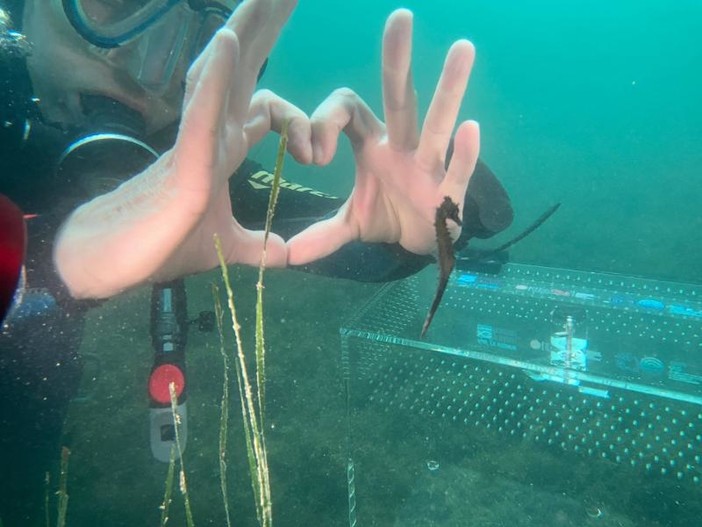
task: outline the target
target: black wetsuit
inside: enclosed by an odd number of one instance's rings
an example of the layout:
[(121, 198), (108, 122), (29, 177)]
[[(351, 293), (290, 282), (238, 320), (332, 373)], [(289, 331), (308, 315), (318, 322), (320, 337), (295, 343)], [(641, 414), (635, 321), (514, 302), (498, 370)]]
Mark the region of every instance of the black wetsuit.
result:
[[(3, 85), (0, 94), (5, 97), (4, 126), (0, 131), (0, 192), (7, 195), (27, 213), (39, 215), (28, 221), (27, 293), (20, 312), (0, 335), (0, 513), (4, 527), (33, 525), (31, 518), (42, 517), (41, 506), (44, 490), (44, 475), (50, 463), (59, 458), (59, 440), (68, 405), (77, 388), (81, 373), (81, 361), (78, 353), (86, 312), (95, 302), (71, 300), (52, 266), (52, 245), (57, 229), (70, 211), (90, 198), (96, 189), (76, 175), (56, 174), (56, 160), (75, 135), (43, 124), (23, 93), (28, 87), (28, 80), (21, 76), (13, 78), (14, 85)], [(410, 253), (395, 244), (351, 243), (330, 256), (303, 268), (307, 272), (365, 281), (388, 281), (408, 276), (430, 263), (433, 258)], [(505, 192), (487, 167), (480, 163), (471, 183), (464, 209), (464, 225), (459, 247), (473, 237), (488, 237), (508, 226), (512, 218), (512, 210)], [(286, 183), (281, 190), (274, 230), (286, 238), (320, 218), (333, 214), (343, 201), (313, 190)], [(259, 228), (263, 223), (268, 199), (270, 174), (255, 162), (247, 160), (232, 178), (230, 185), (234, 215), (244, 227)], [(126, 178), (133, 174), (114, 174), (110, 165), (109, 177)]]

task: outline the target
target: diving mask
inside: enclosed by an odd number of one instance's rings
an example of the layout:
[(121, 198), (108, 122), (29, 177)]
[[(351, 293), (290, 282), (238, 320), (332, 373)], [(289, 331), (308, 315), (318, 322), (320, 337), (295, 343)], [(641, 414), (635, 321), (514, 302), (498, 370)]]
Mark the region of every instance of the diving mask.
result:
[(227, 21), (232, 11), (224, 2), (201, 0), (62, 0), (64, 12), (74, 29), (101, 54), (116, 48), (124, 48), (130, 51), (124, 55), (124, 66), (141, 86), (152, 92), (160, 92), (168, 86), (178, 65), (185, 60), (188, 66), (204, 48), (219, 28)]

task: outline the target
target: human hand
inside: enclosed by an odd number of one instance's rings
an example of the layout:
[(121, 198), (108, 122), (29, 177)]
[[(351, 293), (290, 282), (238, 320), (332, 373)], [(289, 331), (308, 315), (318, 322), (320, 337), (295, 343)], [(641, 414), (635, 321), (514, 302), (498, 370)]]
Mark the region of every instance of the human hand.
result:
[[(399, 243), (406, 249), (417, 254), (429, 254), (437, 248), (434, 222), (436, 209), (447, 195), (457, 204), (462, 213), (466, 191), (479, 155), (479, 128), (475, 121), (466, 121), (460, 124), (455, 135), (454, 154), (446, 171), (445, 157), (474, 59), (474, 48), (470, 42), (463, 40), (454, 43), (447, 55), (442, 73), (420, 134), (418, 127), (417, 107), (411, 72), (412, 13), (402, 9), (392, 13), (387, 22), (383, 40), (383, 99), (386, 124), (382, 123), (359, 97), (349, 89), (336, 90), (312, 115), (312, 142), (315, 149), (314, 162), (322, 165), (328, 163), (335, 153), (339, 135), (342, 130), (350, 138), (356, 162), (356, 177), (355, 186), (349, 198), (333, 218), (319, 222), (289, 240), (289, 263), (299, 265), (324, 257), (352, 240)], [(455, 240), (460, 234), (460, 227), (451, 221), (450, 230)]]
[[(309, 120), (299, 109), (268, 91), (254, 92), (258, 73), (295, 5), (295, 0), (246, 0), (223, 26), (188, 71), (181, 123), (175, 145), (151, 166), (110, 193), (99, 197), (80, 207), (69, 217), (57, 239), (54, 256), (57, 269), (73, 296), (97, 298), (109, 296), (146, 281), (159, 281), (213, 268), (217, 264), (212, 235), (219, 234), (226, 260), (230, 263), (258, 264), (263, 244), (263, 233), (244, 230), (232, 216), (227, 180), (244, 159), (250, 147), (270, 130), (280, 130), (284, 121), (289, 120), (289, 150), (301, 162), (312, 161)], [(267, 265), (286, 265), (287, 250), (281, 237), (271, 236), (268, 241)]]

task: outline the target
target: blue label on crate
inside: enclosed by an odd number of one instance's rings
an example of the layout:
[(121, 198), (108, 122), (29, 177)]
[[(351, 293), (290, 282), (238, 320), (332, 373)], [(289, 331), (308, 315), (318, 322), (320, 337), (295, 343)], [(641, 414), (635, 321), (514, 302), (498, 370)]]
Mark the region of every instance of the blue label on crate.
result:
[(671, 305), (667, 308), (671, 314), (698, 318), (702, 318), (702, 310), (696, 310), (687, 306), (677, 305)]
[(477, 289), (494, 290), (502, 289), (502, 283), (500, 280), (490, 277), (483, 277), (478, 275), (467, 273), (465, 273), (458, 276), (457, 281), (458, 285), (472, 287)]
[(457, 280), (460, 285), (469, 285), (474, 284), (477, 280), (478, 279), (477, 275), (469, 274), (463, 274), (459, 275)]
[(609, 300), (609, 304), (616, 307), (625, 307), (630, 306), (635, 304), (635, 299), (630, 296), (617, 294), (613, 294)]
[(658, 300), (654, 299), (642, 299), (637, 302), (640, 307), (653, 310), (661, 310), (665, 307), (664, 303)]

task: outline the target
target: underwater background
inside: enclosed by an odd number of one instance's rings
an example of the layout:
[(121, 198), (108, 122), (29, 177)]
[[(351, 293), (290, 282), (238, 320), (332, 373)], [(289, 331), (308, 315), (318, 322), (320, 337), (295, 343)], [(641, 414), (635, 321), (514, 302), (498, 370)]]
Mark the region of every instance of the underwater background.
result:
[[(421, 112), (427, 109), (447, 51), (453, 41), (466, 37), (476, 45), (476, 62), (459, 119), (477, 119), (481, 126), (481, 156), (510, 191), (516, 213), (514, 232), (527, 225), (551, 204), (562, 201), (562, 209), (536, 234), (513, 249), (513, 259), (554, 266), (575, 267), (692, 281), (700, 280), (702, 229), (699, 206), (702, 190), (702, 67), (702, 5), (695, 1), (658, 2), (649, 0), (591, 1), (409, 1), (402, 3), (388, 1), (326, 2), (322, 0), (303, 0), (273, 53), (263, 84), (276, 90), (310, 113), (331, 90), (345, 85), (355, 89), (381, 116), (380, 53), (382, 30), (386, 17), (396, 7), (406, 6), (414, 11), (414, 76)], [(347, 150), (322, 177), (305, 168), (286, 172), (335, 193), (345, 195), (352, 186), (352, 162)]]
[[(537, 231), (509, 251), (514, 262), (700, 283), (702, 270), (702, 173), (702, 4), (695, 1), (471, 1), (301, 0), (275, 49), (262, 83), (310, 113), (336, 87), (351, 86), (381, 117), (380, 46), (385, 18), (398, 6), (414, 10), (414, 77), (422, 116), (428, 106), (448, 48), (457, 38), (470, 38), (478, 54), (460, 119), (477, 119), (481, 126), (481, 156), (509, 190), (515, 210), (515, 223), (507, 233), (480, 245), (493, 246), (522, 230), (552, 204), (562, 202), (560, 210)], [(359, 525), (514, 526), (695, 526), (702, 515), (702, 488), (663, 478), (647, 478), (614, 464), (596, 465), (586, 458), (540, 449), (529, 443), (507, 442), (485, 429), (456, 428), (392, 413), (376, 414), (369, 404), (364, 424), (355, 435), (355, 446), (367, 477), (359, 480)], [(268, 438), (275, 526), (348, 526), (346, 426), (339, 329), (382, 287), (282, 271), (268, 272), (265, 292), (268, 353)], [(149, 450), (146, 384), (152, 357), (149, 333), (149, 290), (144, 288), (116, 299), (90, 313), (83, 350), (87, 365), (80, 399), (73, 402), (63, 441), (71, 447), (68, 526), (157, 525), (167, 466), (153, 460)], [(196, 525), (224, 525), (217, 456), (222, 370), (217, 334), (191, 331), (188, 344), (189, 400), (189, 437), (185, 460)], [(230, 506), (236, 526), (256, 525), (237, 402), (230, 403)], [(337, 195), (347, 196), (353, 184), (353, 160), (348, 144), (342, 143), (338, 157), (326, 169), (298, 167), (288, 158), (283, 177)], [(247, 343), (252, 351), (255, 270), (235, 268), (234, 284)], [(219, 279), (217, 271), (187, 280), (190, 317), (213, 306), (210, 283)], [(254, 147), (251, 157), (273, 168), (277, 137)], [(186, 525), (176, 491), (170, 525)], [(427, 460), (442, 459), (438, 472), (427, 470)], [(428, 482), (437, 473), (444, 479)]]

